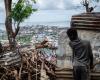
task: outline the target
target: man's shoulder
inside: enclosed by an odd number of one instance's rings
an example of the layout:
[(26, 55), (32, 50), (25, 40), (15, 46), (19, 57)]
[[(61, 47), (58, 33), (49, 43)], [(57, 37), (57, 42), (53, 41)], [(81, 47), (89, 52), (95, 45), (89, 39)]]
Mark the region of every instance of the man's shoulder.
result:
[(83, 42), (90, 43), (90, 41), (88, 40), (82, 40)]
[(83, 43), (86, 44), (90, 44), (90, 41), (86, 40), (82, 40)]

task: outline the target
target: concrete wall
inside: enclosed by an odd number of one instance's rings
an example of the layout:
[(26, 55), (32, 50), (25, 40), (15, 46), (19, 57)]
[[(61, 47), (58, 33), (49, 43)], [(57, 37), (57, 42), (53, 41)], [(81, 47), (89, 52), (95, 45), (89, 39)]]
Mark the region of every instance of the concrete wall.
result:
[(62, 58), (58, 58), (58, 66), (64, 68), (70, 68), (68, 67), (72, 68), (71, 57), (72, 55), (72, 51), (70, 47), (69, 46), (69, 40), (67, 35), (66, 34), (66, 30), (64, 30), (59, 33), (59, 37), (58, 42), (59, 46), (58, 51), (59, 49), (59, 54), (58, 55)]

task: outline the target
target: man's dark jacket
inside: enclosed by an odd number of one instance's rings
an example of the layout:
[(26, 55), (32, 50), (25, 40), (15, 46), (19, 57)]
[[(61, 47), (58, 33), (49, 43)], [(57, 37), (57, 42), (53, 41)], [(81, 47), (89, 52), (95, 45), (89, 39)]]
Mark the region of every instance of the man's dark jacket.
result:
[(90, 42), (85, 40), (77, 39), (78, 40), (71, 41), (69, 44), (71, 47), (73, 51), (73, 56), (72, 60), (73, 62), (73, 66), (89, 66), (89, 67), (93, 66), (93, 56), (91, 47)]

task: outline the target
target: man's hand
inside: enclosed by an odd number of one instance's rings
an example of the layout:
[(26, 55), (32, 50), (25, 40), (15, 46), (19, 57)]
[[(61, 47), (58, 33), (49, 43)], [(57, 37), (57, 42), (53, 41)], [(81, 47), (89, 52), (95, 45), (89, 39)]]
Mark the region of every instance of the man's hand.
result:
[(90, 69), (93, 69), (94, 68), (93, 64), (91, 67), (90, 65)]
[(92, 66), (94, 65), (90, 66), (90, 70), (93, 71), (95, 70), (93, 70), (94, 66)]

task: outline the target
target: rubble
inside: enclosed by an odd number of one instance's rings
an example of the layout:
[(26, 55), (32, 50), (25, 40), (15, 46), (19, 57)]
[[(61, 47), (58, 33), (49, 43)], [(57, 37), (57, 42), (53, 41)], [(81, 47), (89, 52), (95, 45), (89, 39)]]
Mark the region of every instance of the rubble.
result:
[[(46, 57), (47, 55), (38, 50), (38, 48), (40, 48), (48, 48), (53, 49), (49, 47), (53, 47), (51, 46), (46, 45), (44, 44), (48, 42), (46, 42), (44, 43), (43, 41), (42, 44), (41, 44), (42, 43), (38, 44), (38, 47), (37, 46), (37, 44), (35, 49), (32, 49), (28, 47), (18, 48), (14, 51), (9, 51), (2, 54), (4, 55), (1, 55), (0, 60), (0, 80), (49, 80), (47, 79), (51, 80), (55, 80), (55, 69), (57, 66), (53, 62), (53, 60), (48, 61)], [(41, 47), (39, 47), (39, 45), (43, 46)]]

